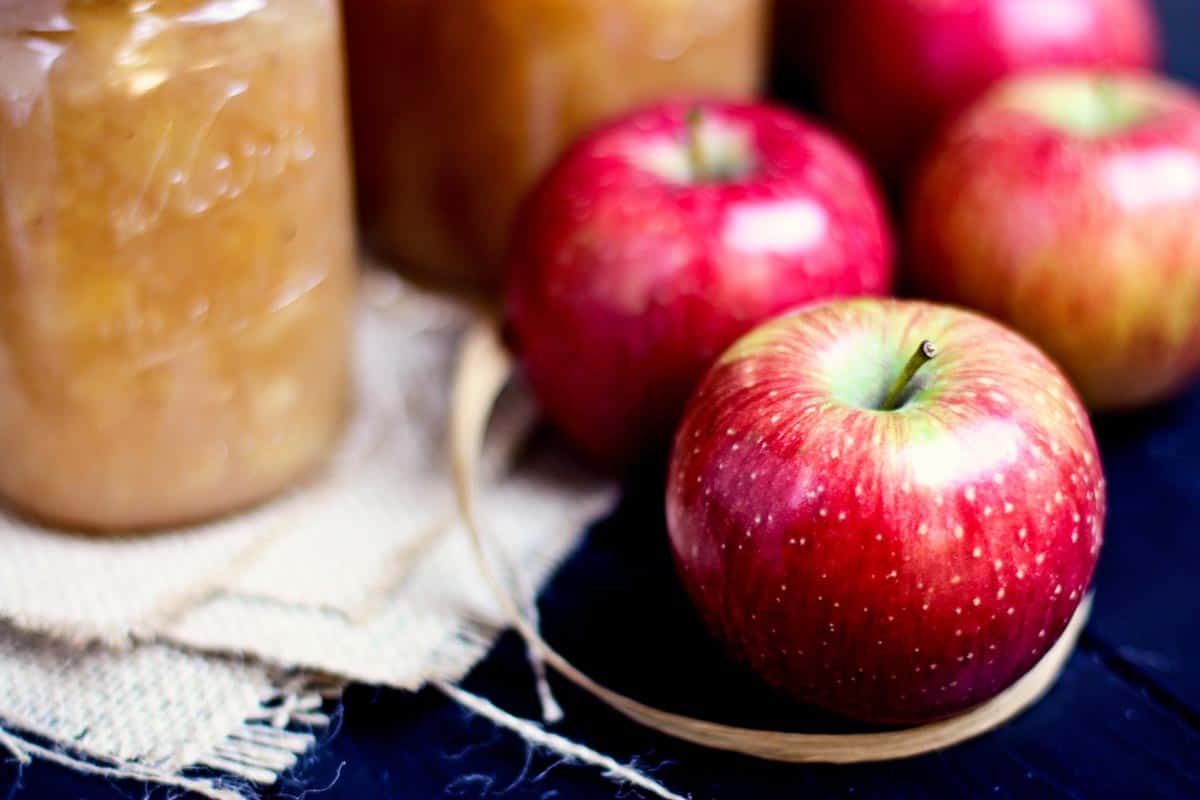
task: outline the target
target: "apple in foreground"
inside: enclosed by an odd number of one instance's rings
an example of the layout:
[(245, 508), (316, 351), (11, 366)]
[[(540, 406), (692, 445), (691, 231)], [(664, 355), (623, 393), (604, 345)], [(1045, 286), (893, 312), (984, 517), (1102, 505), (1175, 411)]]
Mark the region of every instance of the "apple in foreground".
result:
[(942, 124), (1002, 77), (1026, 70), (1057, 67), (1151, 68), (1158, 61), (1159, 43), (1150, 0), (955, 0), (946, 3), (923, 0), (841, 0), (822, 82), (826, 105), (841, 129), (860, 146), (879, 171), (892, 180), (905, 178), (931, 137)]
[(773, 315), (816, 298), (887, 293), (892, 282), (893, 243), (878, 191), (857, 158), (825, 132), (791, 112), (765, 105), (712, 102), (670, 102), (643, 109), (597, 130), (570, 149), (527, 202), (517, 224), (506, 277), (507, 329), (528, 379), (546, 414), (587, 457), (610, 468), (624, 466), (657, 445), (666, 445), (689, 394), (712, 361), (741, 334)]
[(852, 718), (879, 723), (917, 723), (949, 715), (991, 698), (1028, 671), (1055, 642), (1086, 592), (1101, 545), (1106, 489), (1088, 417), (1066, 380), (1048, 358), (1016, 333), (971, 312), (922, 302), (860, 299), (819, 304), (770, 321), (742, 338), (716, 362), (691, 400), (674, 444), (667, 489), (667, 513), (671, 544), (683, 583), (708, 625), (733, 653), (770, 683), (809, 703)]
[(917, 182), (909, 210), (914, 284), (926, 295), (977, 308), (1010, 324), (1036, 342), (1061, 365), (1090, 407), (1100, 410), (1127, 409), (1166, 399), (1183, 387), (1200, 370), (1200, 99), (1184, 88), (1149, 75), (1061, 72), (1012, 79), (994, 89), (946, 133)]

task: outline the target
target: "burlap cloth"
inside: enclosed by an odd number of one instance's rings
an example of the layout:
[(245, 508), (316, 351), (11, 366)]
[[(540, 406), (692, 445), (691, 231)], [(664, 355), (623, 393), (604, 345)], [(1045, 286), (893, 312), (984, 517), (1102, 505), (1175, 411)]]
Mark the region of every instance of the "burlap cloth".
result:
[[(357, 336), (357, 405), (341, 448), (324, 474), (288, 496), (233, 520), (147, 537), (96, 539), (64, 535), (6, 516), (0, 518), (0, 742), (18, 758), (45, 757), (81, 770), (161, 782), (218, 797), (240, 797), (239, 782), (270, 783), (316, 741), (309, 730), (326, 722), (322, 703), (349, 679), (414, 690), (431, 681), (457, 681), (486, 652), (503, 621), (457, 522), (445, 460), (446, 419), (453, 355), (472, 313), (465, 306), (421, 292), (385, 273), (370, 271), (364, 276)], [(586, 524), (614, 501), (612, 484), (585, 473), (535, 435), (530, 405), (516, 392), (506, 400), (492, 428), (483, 467), (488, 479), (482, 502), (507, 557), (530, 594), (576, 543)], [(309, 675), (335, 676), (316, 683)]]

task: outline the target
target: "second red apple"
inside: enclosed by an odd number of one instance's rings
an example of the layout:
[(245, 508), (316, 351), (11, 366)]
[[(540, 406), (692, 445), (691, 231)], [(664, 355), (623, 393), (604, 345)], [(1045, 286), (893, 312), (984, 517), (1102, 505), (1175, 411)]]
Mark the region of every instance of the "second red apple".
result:
[(939, 141), (916, 180), (907, 212), (913, 283), (924, 295), (978, 309), (1011, 325), (1036, 342), (1063, 367), (1091, 409), (1112, 411), (1149, 405), (1172, 397), (1200, 375), (1200, 96), (1186, 88), (1152, 76), (1068, 71), (1017, 77), (1003, 82), (965, 112)]
[(518, 223), (509, 263), (506, 292), (508, 328), (526, 374), (547, 415), (586, 456), (609, 466), (620, 466), (668, 440), (688, 395), (713, 359), (736, 338), (765, 319), (802, 303), (825, 297), (887, 293), (892, 281), (893, 244), (878, 192), (858, 159), (827, 133), (788, 111), (764, 105), (670, 102), (637, 112), (594, 132), (571, 149), (530, 198)]

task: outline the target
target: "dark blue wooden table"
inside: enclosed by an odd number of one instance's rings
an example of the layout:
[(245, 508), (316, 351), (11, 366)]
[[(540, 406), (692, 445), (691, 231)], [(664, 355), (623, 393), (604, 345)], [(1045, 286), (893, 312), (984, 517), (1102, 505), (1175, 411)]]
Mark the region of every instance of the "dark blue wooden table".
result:
[[(1001, 798), (1200, 797), (1200, 386), (1172, 405), (1133, 416), (1096, 421), (1110, 486), (1110, 512), (1093, 617), (1079, 648), (1053, 692), (1030, 712), (990, 735), (946, 752), (903, 762), (859, 767), (783, 766), (704, 751), (646, 733), (565, 685), (555, 684), (569, 717), (557, 730), (651, 773), (680, 794), (725, 800), (770, 800), (788, 798)], [(668, 708), (729, 722), (805, 730), (846, 730), (846, 724), (779, 700), (726, 662), (697, 624), (678, 587), (666, 551), (658, 470), (649, 467), (632, 481), (615, 515), (599, 524), (542, 596), (544, 629), (565, 654), (605, 683)], [(335, 800), (416, 800), (499, 797), (511, 800), (586, 800), (638, 796), (609, 782), (591, 769), (561, 764), (430, 691), (412, 695), (353, 686), (322, 746), (266, 797)], [(12, 762), (0, 762), (0, 796), (13, 800), (110, 799), (173, 795), (134, 783), (104, 783), (43, 763), (20, 770)], [(518, 715), (535, 716), (537, 708), (521, 646), (507, 636), (465, 685)], [(1200, 1), (1161, 0), (1170, 72), (1200, 86)]]

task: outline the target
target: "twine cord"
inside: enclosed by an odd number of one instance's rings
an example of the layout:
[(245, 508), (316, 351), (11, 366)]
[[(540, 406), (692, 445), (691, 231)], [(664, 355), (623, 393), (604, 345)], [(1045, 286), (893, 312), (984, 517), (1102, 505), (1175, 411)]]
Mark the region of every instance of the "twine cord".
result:
[[(276, 783), (280, 774), (294, 767), (300, 756), (312, 747), (317, 740), (311, 732), (288, 730), (290, 726), (326, 727), (330, 718), (321, 711), (324, 686), (301, 675), (281, 684), (260, 700), (261, 706), (223, 739), (214, 743), (209, 751), (198, 754), (184, 769), (204, 766), (249, 783), (267, 787)], [(247, 786), (245, 792), (221, 785), (219, 780), (187, 777), (183, 774), (136, 761), (102, 758), (91, 755), (74, 755), (61, 747), (47, 747), (0, 726), (0, 755), (7, 751), (22, 767), (41, 759), (88, 775), (118, 780), (133, 780), (181, 789), (214, 800), (246, 800), (261, 793)]]
[(463, 707), (516, 734), (530, 744), (544, 748), (572, 761), (600, 768), (607, 777), (638, 787), (664, 800), (689, 800), (676, 794), (631, 766), (623, 765), (612, 758), (560, 735), (551, 733), (535, 723), (510, 714), (484, 698), (442, 681), (437, 681), (433, 685)]
[(1056, 681), (1075, 646), (1091, 610), (1091, 594), (1084, 598), (1061, 636), (1032, 670), (999, 695), (953, 718), (902, 730), (860, 734), (803, 734), (744, 728), (719, 724), (664, 711), (631, 699), (594, 681), (546, 643), (499, 576), (479, 519), (477, 498), (478, 462), (491, 410), (513, 371), (512, 359), (502, 345), (495, 320), (482, 319), (469, 330), (460, 351), (453, 388), (450, 425), (450, 455), (455, 490), (463, 520), (482, 573), (512, 627), (524, 638), (528, 648), (561, 676), (631, 720), (659, 732), (698, 745), (774, 761), (798, 763), (861, 763), (905, 758), (936, 751), (976, 737), (1015, 717), (1042, 697)]

